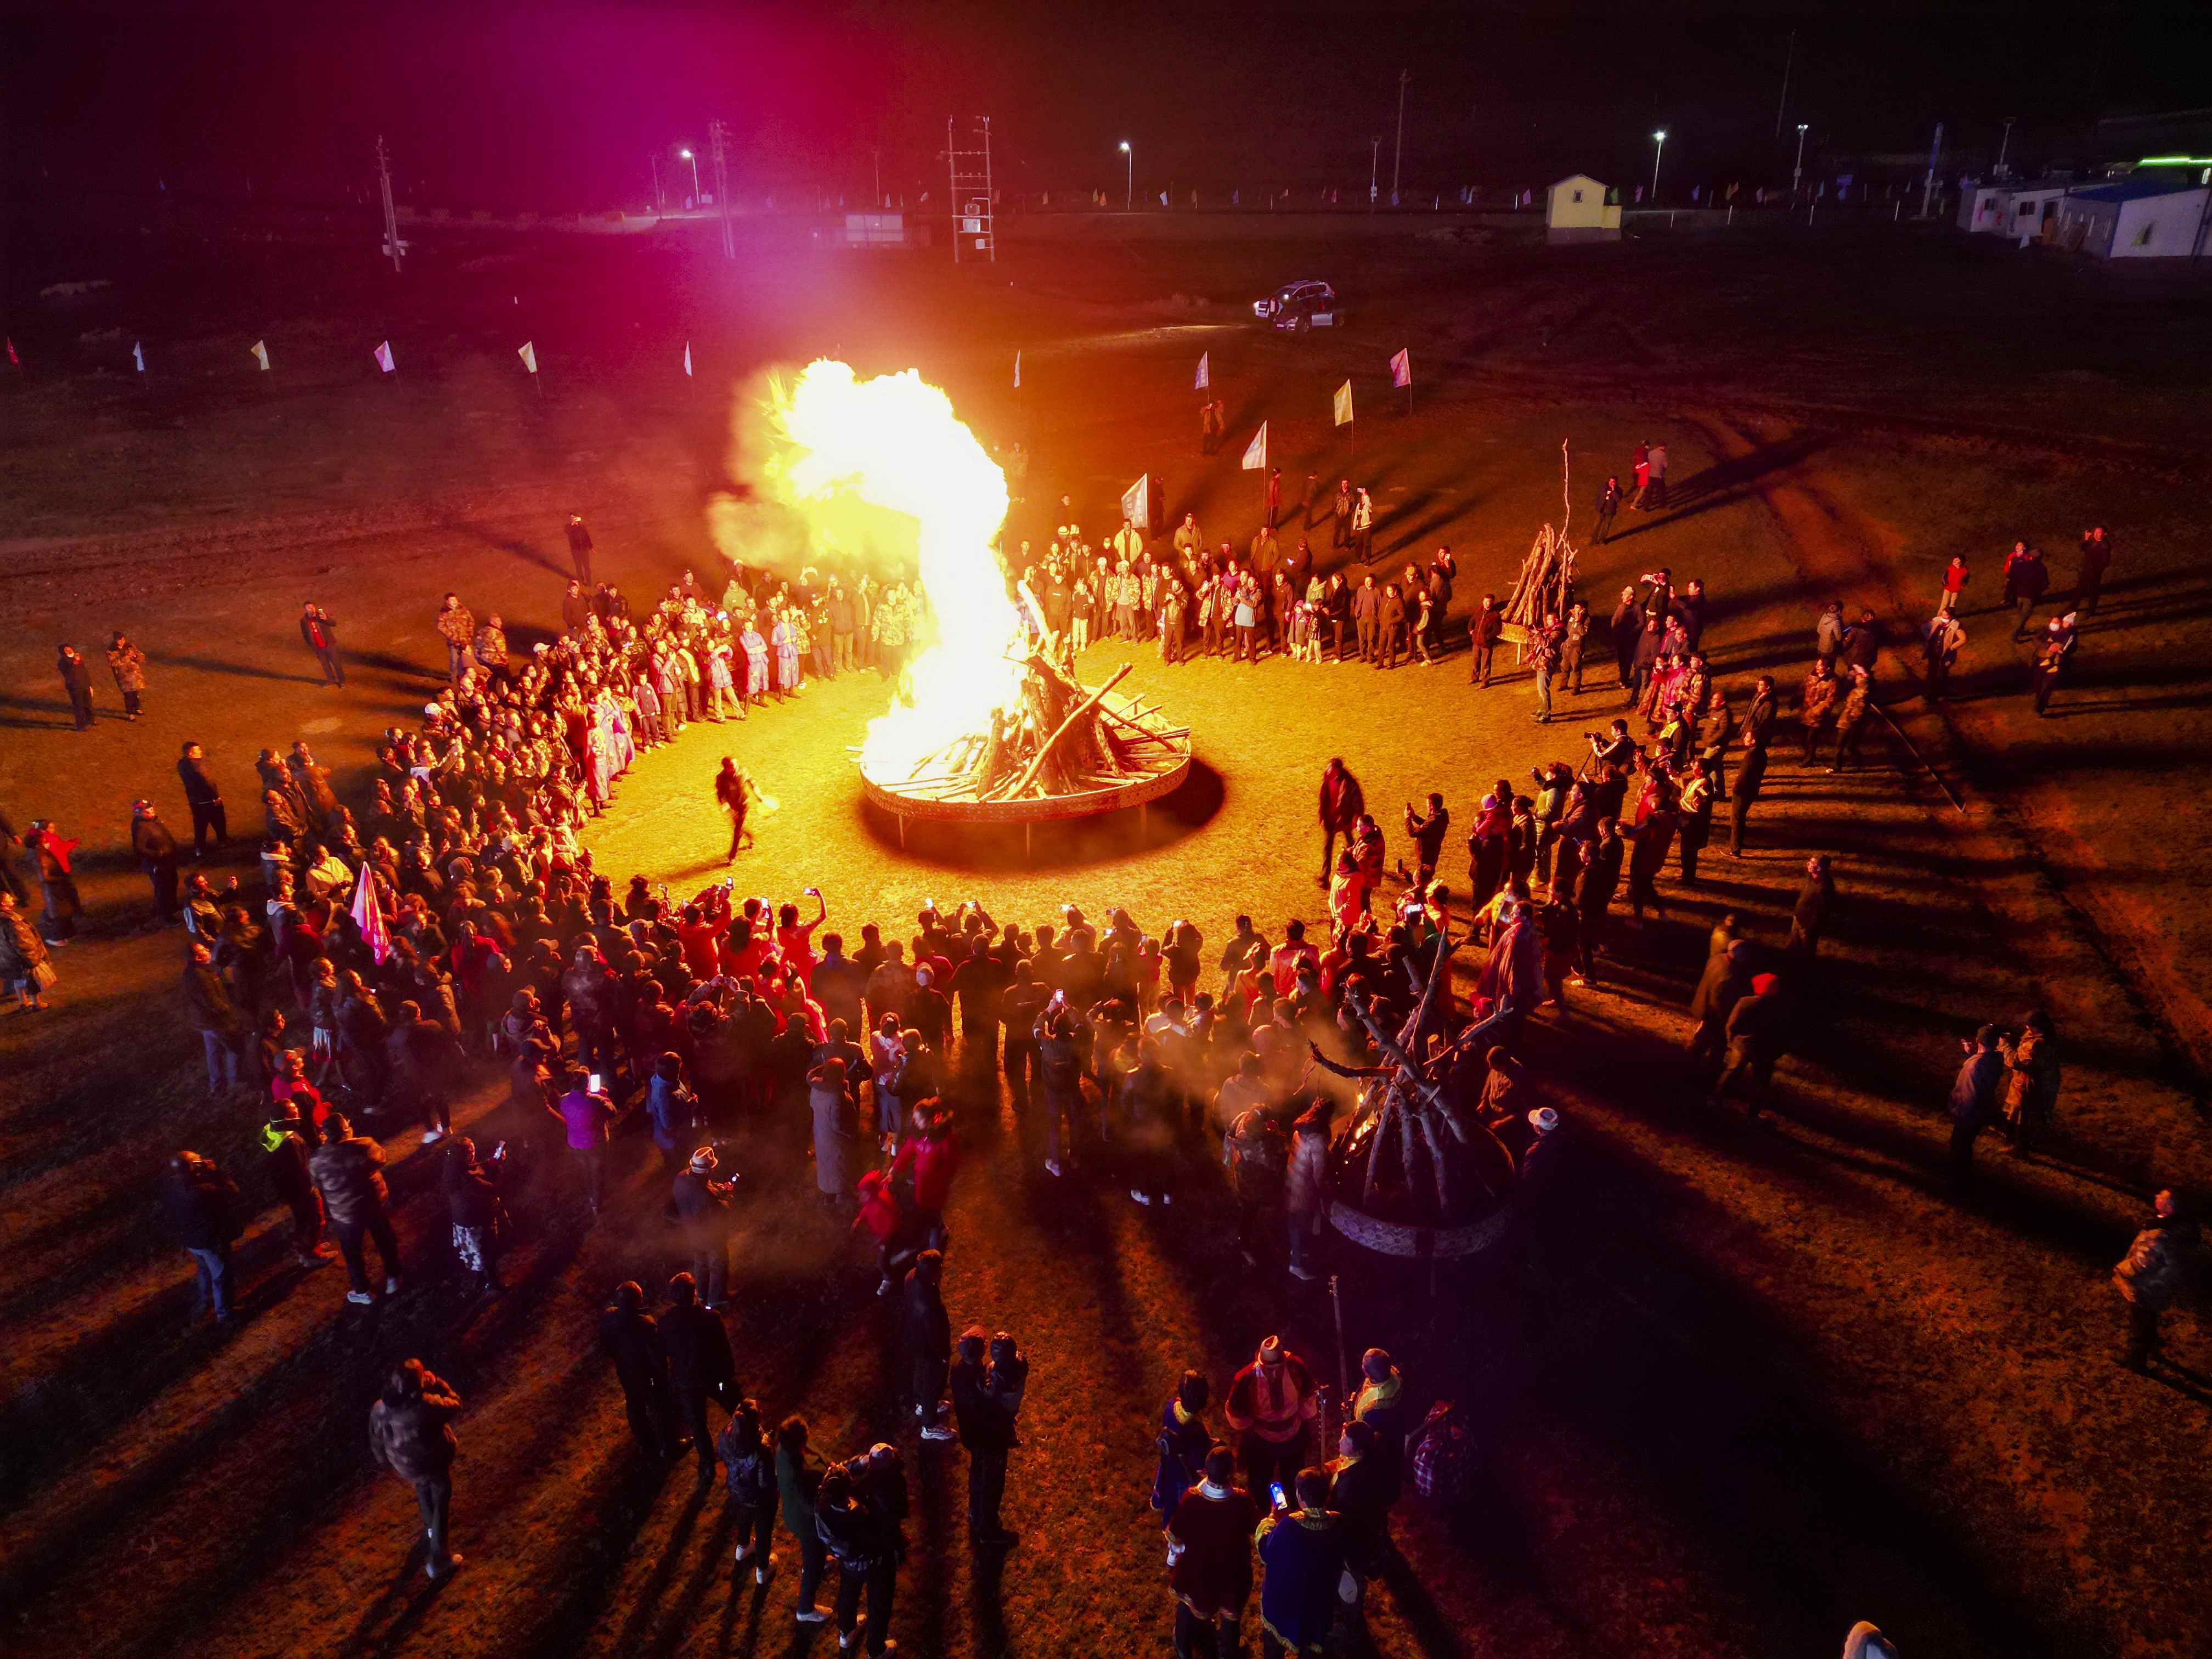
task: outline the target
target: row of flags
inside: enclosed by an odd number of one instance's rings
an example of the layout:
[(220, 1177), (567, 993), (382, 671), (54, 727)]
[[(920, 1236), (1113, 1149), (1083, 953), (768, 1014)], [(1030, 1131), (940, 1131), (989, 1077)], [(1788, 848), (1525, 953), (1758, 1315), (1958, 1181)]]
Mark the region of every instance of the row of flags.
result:
[[(374, 347), (372, 356), (381, 373), (396, 373), (396, 357), (389, 339)], [(271, 357), (264, 339), (256, 341), (247, 350), (262, 373), (271, 370)], [(533, 341), (526, 341), (517, 350), (526, 372), (533, 376), (540, 373)], [(143, 374), (148, 372), (143, 342), (134, 342), (131, 354), (135, 373)], [(8, 368), (19, 369), (23, 366), (9, 336), (3, 343)], [(694, 376), (691, 342), (685, 341), (682, 356), (682, 371), (687, 378)], [(1019, 386), (1019, 361), (1017, 353), (1016, 385)]]

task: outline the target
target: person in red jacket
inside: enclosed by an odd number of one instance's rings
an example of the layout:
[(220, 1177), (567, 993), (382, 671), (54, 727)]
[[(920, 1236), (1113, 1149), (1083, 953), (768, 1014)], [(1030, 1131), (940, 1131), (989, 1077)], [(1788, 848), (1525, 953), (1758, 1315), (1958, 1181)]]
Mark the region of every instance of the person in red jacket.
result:
[(930, 1248), (942, 1249), (947, 1237), (942, 1218), (961, 1157), (949, 1111), (939, 1109), (934, 1099), (919, 1103), (914, 1108), (915, 1133), (904, 1141), (894, 1160), (889, 1175), (895, 1184), (903, 1174), (912, 1179), (918, 1224)]
[(1254, 1361), (1237, 1372), (1224, 1404), (1225, 1419), (1240, 1437), (1240, 1450), (1250, 1492), (1260, 1492), (1279, 1480), (1287, 1486), (1310, 1460), (1314, 1423), (1319, 1413), (1318, 1386), (1308, 1365), (1274, 1334), (1262, 1342)]

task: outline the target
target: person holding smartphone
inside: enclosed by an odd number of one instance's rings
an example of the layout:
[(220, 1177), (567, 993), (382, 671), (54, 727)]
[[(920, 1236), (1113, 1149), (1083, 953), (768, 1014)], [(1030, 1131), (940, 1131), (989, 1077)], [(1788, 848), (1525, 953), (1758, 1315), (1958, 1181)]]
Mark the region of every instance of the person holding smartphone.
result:
[(1257, 1553), (1264, 1571), (1261, 1601), (1263, 1659), (1322, 1654), (1347, 1578), (1346, 1534), (1340, 1517), (1328, 1507), (1330, 1477), (1323, 1468), (1302, 1469), (1295, 1477), (1295, 1508), (1285, 1502), (1291, 1495), (1278, 1485), (1273, 1492), (1273, 1509), (1255, 1531)]
[(578, 1067), (569, 1072), (568, 1089), (548, 1111), (563, 1123), (567, 1145), (580, 1171), (590, 1216), (595, 1220), (604, 1202), (605, 1153), (612, 1127), (620, 1116), (605, 1090), (603, 1075)]

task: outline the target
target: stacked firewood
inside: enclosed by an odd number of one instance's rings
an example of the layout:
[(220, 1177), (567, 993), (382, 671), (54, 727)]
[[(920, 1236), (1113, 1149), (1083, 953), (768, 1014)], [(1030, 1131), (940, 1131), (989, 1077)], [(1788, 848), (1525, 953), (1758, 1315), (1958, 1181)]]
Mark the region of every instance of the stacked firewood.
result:
[(1006, 801), (1077, 794), (1137, 781), (1152, 774), (1170, 759), (1177, 740), (1188, 738), (1188, 728), (1169, 728), (1139, 705), (1109, 702), (1110, 690), (1131, 671), (1126, 664), (1097, 689), (1086, 688), (1054, 655), (1054, 641), (1049, 636), (1027, 655), (1018, 701), (994, 711), (988, 730), (966, 733), (922, 759), (909, 779), (896, 785), (898, 792), (940, 800)]

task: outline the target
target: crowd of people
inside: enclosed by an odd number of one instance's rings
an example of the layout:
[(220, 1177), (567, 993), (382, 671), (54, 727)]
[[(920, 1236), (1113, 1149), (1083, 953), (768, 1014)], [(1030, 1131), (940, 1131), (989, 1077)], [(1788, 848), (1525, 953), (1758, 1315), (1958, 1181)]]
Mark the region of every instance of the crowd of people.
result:
[[(675, 1261), (662, 1313), (635, 1281), (618, 1286), (598, 1331), (643, 1445), (722, 1474), (740, 1521), (737, 1562), (766, 1583), (780, 1516), (800, 1558), (797, 1617), (885, 1651), (908, 1514), (905, 1466), (887, 1443), (824, 1467), (798, 1415), (775, 1425), (742, 1389), (723, 1320), (735, 1207), (720, 1150), (741, 1129), (781, 1138), (811, 1166), (822, 1206), (874, 1248), (917, 1433), (967, 1451), (972, 1542), (1012, 1543), (998, 1512), (1030, 1362), (1010, 1334), (952, 1330), (944, 1298), (961, 1101), (1005, 1086), (1038, 1123), (1049, 1178), (1091, 1170), (1140, 1205), (1225, 1194), (1248, 1262), (1315, 1278), (1333, 1125), (1395, 1087), (1375, 1034), (1438, 1000), (1447, 1042), (1480, 1033), (1460, 1126), (1528, 1195), (1559, 1144), (1560, 1117), (1515, 1054), (1526, 1018), (1600, 977), (1625, 880), (1630, 929), (1668, 911), (1656, 883), (1672, 854), (1688, 887), (1723, 804), (1738, 857), (1783, 712), (1772, 677), (1759, 675), (1741, 712), (1700, 649), (1709, 602), (1662, 568), (1624, 588), (1607, 624), (1626, 715), (1585, 736), (1587, 755), (1495, 783), (1469, 817), (1465, 889), (1439, 873), (1452, 819), (1441, 792), (1406, 805), (1397, 859), (1351, 767), (1332, 760), (1318, 793), (1326, 924), (1287, 920), (1278, 945), (1241, 915), (1217, 955), (1185, 917), (1151, 933), (1122, 908), (1024, 925), (975, 902), (921, 911), (903, 939), (867, 921), (849, 950), (817, 888), (781, 903), (715, 880), (688, 896), (598, 872), (579, 838), (639, 753), (864, 666), (892, 678), (927, 623), (915, 591), (838, 571), (777, 580), (740, 568), (714, 599), (688, 570), (643, 616), (590, 569), (590, 533), (574, 517), (563, 634), (521, 651), (450, 593), (434, 619), (448, 660), (417, 726), (386, 731), (358, 817), (306, 742), (259, 752), (258, 890), (192, 869), (228, 842), (223, 792), (198, 743), (176, 763), (193, 830), (187, 852), (147, 799), (135, 806), (131, 845), (153, 887), (154, 925), (185, 928), (181, 1004), (201, 1039), (210, 1093), (252, 1102), (263, 1190), (286, 1209), (299, 1268), (343, 1257), (351, 1304), (397, 1295), (427, 1242), (404, 1247), (392, 1224), (381, 1139), (411, 1121), (434, 1153), (453, 1266), (497, 1297), (524, 1137), (480, 1152), (451, 1115), (471, 1079), (502, 1070), (511, 1122), (538, 1126), (590, 1218), (608, 1201), (607, 1162), (632, 1122), (661, 1160)], [(1420, 1435), (1389, 1356), (1371, 1350), (1324, 1462), (1310, 1455), (1327, 1406), (1307, 1364), (1272, 1338), (1225, 1392), (1229, 1443), (1206, 1425), (1209, 1385), (1192, 1372), (1164, 1413), (1154, 1502), (1166, 1528), (1179, 1654), (1234, 1650), (1257, 1551), (1265, 1650), (1307, 1653), (1358, 1608)], [(1401, 648), (1437, 660), (1457, 570), (1449, 547), (1385, 585), (1319, 574), (1304, 538), (1285, 553), (1269, 517), (1242, 556), (1186, 518), (1167, 553), (1127, 524), (1103, 552), (1069, 522), (1042, 555), (1009, 561), (1037, 625), (1079, 649), (1092, 639), (1156, 640), (1169, 661), (1191, 652), (1397, 665)], [(1689, 1061), (1717, 1101), (1738, 1094), (1757, 1116), (1835, 901), (1828, 860), (1808, 859), (1785, 945), (1766, 949), (1723, 919), (1692, 1001)], [(446, 1541), (458, 1395), (416, 1360), (393, 1370), (371, 1419), (376, 1458), (416, 1492), (433, 1578), (459, 1564)], [(2056, 1033), (2041, 1013), (1971, 1043), (1951, 1109), (1962, 1171), (1978, 1128), (2002, 1119), (2024, 1142), (2049, 1123), (2057, 1093)], [(1797, 711), (1807, 764), (1855, 765), (1882, 638), (1875, 617), (1820, 617)], [(0, 828), (0, 976), (36, 1008), (76, 911), (68, 841), (44, 820), (28, 827), (46, 901), (36, 927)], [(167, 1170), (164, 1209), (216, 1322), (234, 1320), (231, 1249), (251, 1212), (237, 1185), (207, 1157), (179, 1151)], [(2121, 1265), (2132, 1364), (2148, 1360), (2194, 1231), (2179, 1201), (2161, 1194), (2155, 1223)], [(1593, 617), (1579, 601), (1527, 631), (1542, 721), (1554, 686), (1580, 695)], [(1503, 615), (1486, 593), (1466, 624), (1474, 683), (1492, 683)], [(335, 618), (309, 604), (301, 629), (331, 685), (343, 684)], [(717, 790), (739, 854), (755, 791), (728, 762)], [(1340, 487), (1334, 546), (1358, 548), (1373, 509)], [(108, 654), (135, 715), (144, 660), (120, 634)], [(1639, 458), (1637, 507), (1665, 505), (1663, 446)], [(1485, 951), (1471, 993), (1455, 990), (1439, 939)], [(1962, 563), (1935, 622), (1955, 628)]]

